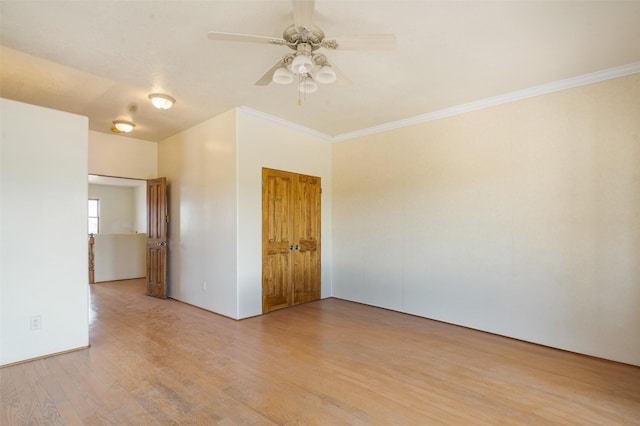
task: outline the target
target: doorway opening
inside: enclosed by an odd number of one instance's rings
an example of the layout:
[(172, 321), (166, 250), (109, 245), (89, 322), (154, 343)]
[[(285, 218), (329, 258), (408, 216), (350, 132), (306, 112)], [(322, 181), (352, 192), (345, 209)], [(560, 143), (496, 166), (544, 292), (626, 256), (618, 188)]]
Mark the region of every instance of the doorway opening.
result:
[(88, 223), (89, 230), (98, 231), (89, 233), (89, 283), (142, 278), (146, 277), (146, 255), (145, 251), (147, 226), (146, 180), (92, 175), (88, 175), (88, 198), (99, 202), (94, 203), (95, 211), (89, 208)]

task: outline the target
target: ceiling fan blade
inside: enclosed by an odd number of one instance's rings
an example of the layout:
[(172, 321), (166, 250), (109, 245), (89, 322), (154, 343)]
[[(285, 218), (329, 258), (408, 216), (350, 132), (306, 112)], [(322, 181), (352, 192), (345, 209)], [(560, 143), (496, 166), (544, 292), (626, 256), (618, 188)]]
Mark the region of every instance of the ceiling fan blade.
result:
[(284, 61), (280, 60), (270, 69), (261, 77), (254, 84), (258, 86), (265, 86), (271, 83), (274, 74), (277, 69), (283, 66), (283, 62)]
[(330, 49), (347, 50), (392, 50), (396, 48), (396, 38), (394, 34), (374, 34), (372, 35), (356, 35), (336, 37), (329, 39), (324, 39), (321, 43), (323, 47)]
[(243, 42), (257, 43), (279, 45), (284, 45), (287, 43), (284, 39), (276, 37), (270, 37), (253, 35), (239, 34), (235, 33), (215, 32), (212, 31), (208, 33), (208, 38), (212, 40)]
[(303, 27), (308, 28), (312, 27), (313, 23), (313, 18), (315, 7), (315, 0), (292, 0), (294, 25), (297, 27)]

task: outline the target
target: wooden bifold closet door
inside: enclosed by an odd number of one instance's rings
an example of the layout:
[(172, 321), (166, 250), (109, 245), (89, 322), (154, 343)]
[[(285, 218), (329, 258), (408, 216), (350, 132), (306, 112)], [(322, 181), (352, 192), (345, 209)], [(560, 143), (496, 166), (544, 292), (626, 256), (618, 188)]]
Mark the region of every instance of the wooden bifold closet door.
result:
[(320, 281), (321, 253), (320, 247), (321, 199), (321, 181), (319, 177), (310, 176), (264, 168), (262, 175), (262, 254), (262, 269), (263, 313), (319, 299), (320, 295)]

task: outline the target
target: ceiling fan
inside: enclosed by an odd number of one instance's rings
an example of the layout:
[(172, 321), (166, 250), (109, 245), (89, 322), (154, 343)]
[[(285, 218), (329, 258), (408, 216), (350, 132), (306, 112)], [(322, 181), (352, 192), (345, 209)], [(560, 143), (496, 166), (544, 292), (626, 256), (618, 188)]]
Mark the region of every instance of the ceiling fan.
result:
[(293, 52), (287, 54), (281, 59), (258, 80), (254, 85), (267, 85), (272, 82), (279, 84), (291, 84), (297, 77), (300, 93), (312, 93), (318, 90), (317, 83), (332, 84), (337, 80), (337, 74), (325, 55), (316, 51), (321, 48), (336, 50), (390, 50), (395, 48), (396, 44), (395, 34), (357, 35), (327, 38), (322, 30), (313, 24), (313, 18), (315, 7), (315, 0), (292, 0), (294, 23), (285, 29), (281, 38), (264, 36), (210, 31), (207, 38), (215, 40), (258, 43), (289, 47)]

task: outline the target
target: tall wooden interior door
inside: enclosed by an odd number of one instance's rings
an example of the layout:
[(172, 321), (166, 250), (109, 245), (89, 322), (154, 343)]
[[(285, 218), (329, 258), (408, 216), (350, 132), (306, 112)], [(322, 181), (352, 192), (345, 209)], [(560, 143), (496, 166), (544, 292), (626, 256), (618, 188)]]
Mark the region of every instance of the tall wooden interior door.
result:
[(262, 292), (263, 313), (319, 299), (320, 293), (321, 241), (320, 237), (321, 211), (321, 178), (264, 168), (263, 172), (262, 215), (263, 265)]
[(167, 259), (167, 225), (168, 221), (167, 208), (167, 189), (166, 178), (160, 178), (147, 181), (147, 236), (146, 251), (147, 277), (146, 294), (154, 297), (163, 298), (167, 298), (167, 270), (166, 265)]

